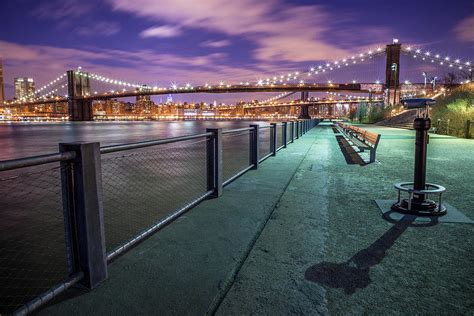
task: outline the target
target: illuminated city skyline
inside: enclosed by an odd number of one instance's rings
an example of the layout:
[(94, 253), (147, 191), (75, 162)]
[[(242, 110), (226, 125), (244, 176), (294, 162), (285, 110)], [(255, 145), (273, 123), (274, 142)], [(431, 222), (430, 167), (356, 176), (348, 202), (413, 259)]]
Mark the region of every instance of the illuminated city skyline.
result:
[[(217, 1), (207, 0), (193, 6), (186, 1), (135, 1), (109, 0), (98, 3), (90, 1), (40, 1), (24, 0), (2, 4), (4, 8), (0, 14), (2, 29), (13, 30), (0, 35), (0, 55), (4, 57), (6, 92), (10, 99), (13, 95), (13, 77), (33, 77), (39, 86), (52, 79), (49, 74), (68, 69), (73, 69), (80, 65), (89, 70), (114, 77), (161, 85), (213, 82), (223, 81), (256, 80), (267, 75), (294, 69), (306, 68), (319, 61), (343, 57), (379, 45), (385, 45), (395, 36), (405, 43), (414, 43), (449, 54), (454, 58), (466, 59), (473, 55), (474, 27), (473, 5), (468, 1), (460, 1), (453, 5), (447, 1), (380, 3), (358, 3), (346, 1), (331, 1), (331, 3), (299, 1), (288, 2), (274, 1), (257, 4), (246, 0), (233, 1), (231, 5), (224, 6)], [(183, 97), (177, 96), (177, 101), (198, 102), (215, 100), (214, 96)], [(243, 95), (217, 96), (218, 101), (243, 99)], [(379, 79), (376, 71), (367, 78)], [(322, 79), (338, 79), (336, 74)], [(444, 23), (432, 23), (441, 19)]]

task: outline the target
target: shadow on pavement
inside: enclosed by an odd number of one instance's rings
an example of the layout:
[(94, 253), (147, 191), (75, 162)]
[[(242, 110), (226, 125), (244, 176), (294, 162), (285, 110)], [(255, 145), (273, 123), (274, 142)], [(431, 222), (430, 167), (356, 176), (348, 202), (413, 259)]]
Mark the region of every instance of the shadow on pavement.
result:
[(358, 289), (367, 287), (371, 282), (369, 273), (370, 268), (380, 263), (385, 256), (387, 251), (393, 246), (395, 242), (408, 227), (422, 227), (433, 226), (437, 224), (437, 220), (435, 219), (428, 223), (416, 224), (413, 223), (416, 217), (412, 215), (406, 215), (398, 221), (391, 221), (388, 213), (386, 219), (395, 224), (391, 228), (372, 244), (365, 249), (359, 251), (347, 261), (342, 263), (322, 262), (309, 267), (305, 272), (305, 279), (309, 281), (317, 283), (333, 288), (342, 288), (346, 294), (353, 294)]

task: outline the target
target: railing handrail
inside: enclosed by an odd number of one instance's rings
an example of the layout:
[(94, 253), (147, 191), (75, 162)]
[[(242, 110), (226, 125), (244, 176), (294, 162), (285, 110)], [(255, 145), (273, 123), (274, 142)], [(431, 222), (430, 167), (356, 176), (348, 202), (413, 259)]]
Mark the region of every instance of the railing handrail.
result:
[(176, 137), (173, 137), (156, 140), (147, 141), (131, 143), (115, 145), (105, 146), (100, 148), (100, 154), (104, 154), (122, 151), (135, 149), (165, 144), (189, 140), (211, 136), (214, 135), (209, 132), (208, 133), (204, 133), (192, 135), (188, 135)]
[(57, 153), (42, 155), (34, 156), (9, 160), (0, 161), (0, 171), (4, 171), (28, 167), (50, 163), (64, 161), (72, 160), (76, 157), (76, 153), (72, 151), (67, 152)]
[(250, 131), (253, 129), (249, 127), (244, 127), (246, 128), (241, 128), (228, 130), (224, 130), (223, 129), (222, 134), (226, 134), (239, 132), (246, 131)]
[[(71, 160), (75, 158), (75, 152), (65, 152), (63, 153), (56, 153), (6, 160), (0, 161), (0, 171), (4, 171), (39, 165), (56, 162)], [(202, 134), (187, 135), (140, 142), (104, 146), (100, 148), (100, 153), (104, 154), (141, 148), (177, 142), (212, 136), (212, 133), (200, 133)], [(245, 127), (242, 128), (226, 130), (221, 133), (225, 134), (246, 131), (251, 131), (253, 128)], [(260, 126), (261, 129), (271, 128), (271, 126)]]
[(273, 127), (270, 125), (266, 125), (268, 126), (261, 126), (259, 127), (260, 131), (262, 129), (270, 129)]
[[(254, 124), (248, 127), (226, 130), (216, 128), (208, 129), (205, 133), (100, 147), (98, 142), (88, 143), (77, 142), (61, 144), (59, 148), (62, 152), (16, 159), (0, 161), (0, 171), (22, 168), (56, 162), (68, 162), (72, 167), (61, 168), (61, 188), (67, 249), (67, 258), (83, 258), (77, 262), (68, 261), (68, 270), (71, 276), (52, 287), (18, 309), (15, 313), (21, 314), (30, 313), (57, 296), (78, 282), (91, 289), (95, 287), (107, 278), (107, 263), (145, 238), (168, 224), (208, 197), (217, 197), (221, 195), (223, 186), (227, 185), (248, 171), (257, 169), (260, 162), (272, 156), (287, 143), (287, 132), (291, 132), (291, 142), (300, 137), (317, 124), (316, 120), (298, 120), (284, 123), (278, 122), (265, 126)], [(203, 138), (206, 142), (207, 191), (200, 196), (184, 205), (150, 227), (145, 228), (110, 253), (105, 254), (105, 235), (103, 221), (101, 165), (100, 154), (104, 154)], [(222, 134), (249, 132), (240, 134), (249, 136), (249, 164), (244, 168), (224, 181), (222, 172), (223, 158)], [(259, 129), (270, 129), (270, 153), (263, 157), (259, 157)], [(277, 148), (277, 141), (280, 137), (284, 141), (283, 145)], [(282, 126), (282, 134), (277, 134), (277, 126)]]

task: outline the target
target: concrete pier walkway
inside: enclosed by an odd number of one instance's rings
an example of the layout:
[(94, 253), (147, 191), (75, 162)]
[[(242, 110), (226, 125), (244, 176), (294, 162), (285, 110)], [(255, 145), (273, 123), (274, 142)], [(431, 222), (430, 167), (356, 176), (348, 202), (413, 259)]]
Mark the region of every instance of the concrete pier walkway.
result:
[[(412, 131), (387, 128), (372, 128), (383, 135), (377, 154), (378, 163), (363, 166), (347, 164), (337, 142), (333, 130), (328, 126), (322, 125), (310, 131), (289, 147), (264, 162), (258, 170), (249, 172), (225, 188), (223, 197), (205, 201), (178, 220), (142, 243), (109, 265), (109, 279), (91, 292), (75, 290), (39, 312), (46, 315), (179, 314), (193, 315), (214, 314), (423, 314), (472, 314), (474, 310), (474, 225), (442, 223), (427, 227), (414, 227), (405, 223), (391, 224), (382, 218), (374, 200), (395, 198), (392, 183), (411, 180), (414, 135)], [(428, 180), (447, 186), (446, 201), (474, 220), (474, 191), (471, 184), (474, 177), (474, 141), (434, 135), (429, 143)]]

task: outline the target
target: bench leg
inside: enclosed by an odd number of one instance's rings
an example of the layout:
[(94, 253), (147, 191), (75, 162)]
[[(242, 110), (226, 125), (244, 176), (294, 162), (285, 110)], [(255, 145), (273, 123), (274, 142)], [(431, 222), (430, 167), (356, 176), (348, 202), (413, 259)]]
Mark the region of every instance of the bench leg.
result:
[(375, 149), (371, 149), (370, 152), (370, 160), (371, 164), (373, 162), (375, 162), (376, 156), (376, 151)]

